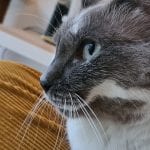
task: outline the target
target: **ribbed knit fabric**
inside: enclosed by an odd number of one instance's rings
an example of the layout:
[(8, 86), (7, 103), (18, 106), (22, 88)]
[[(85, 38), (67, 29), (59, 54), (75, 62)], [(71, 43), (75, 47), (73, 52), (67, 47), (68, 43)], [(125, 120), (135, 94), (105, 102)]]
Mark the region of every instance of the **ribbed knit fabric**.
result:
[[(57, 115), (56, 111), (52, 107), (49, 103), (44, 104), (44, 100), (42, 104), (39, 108), (39, 112), (35, 113), (31, 113), (30, 111), (34, 106), (40, 99), (39, 97), (42, 92), (42, 90), (39, 84), (39, 79), (40, 73), (28, 67), (10, 62), (1, 61), (0, 64), (0, 150), (68, 150), (69, 148), (68, 143), (66, 139), (65, 130), (61, 123), (61, 117)], [(23, 125), (23, 122), (29, 113), (29, 117)], [(61, 134), (57, 138), (58, 132)], [(55, 147), (56, 140), (58, 141)]]

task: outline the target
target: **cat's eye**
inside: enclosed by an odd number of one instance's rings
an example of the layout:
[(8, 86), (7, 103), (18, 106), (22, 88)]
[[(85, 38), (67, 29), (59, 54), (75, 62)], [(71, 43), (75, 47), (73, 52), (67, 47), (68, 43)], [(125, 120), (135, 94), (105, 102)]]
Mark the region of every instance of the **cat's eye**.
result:
[(90, 41), (86, 42), (83, 46), (83, 59), (87, 60), (91, 60), (93, 57), (97, 57), (100, 53), (101, 49), (101, 45), (93, 41)]

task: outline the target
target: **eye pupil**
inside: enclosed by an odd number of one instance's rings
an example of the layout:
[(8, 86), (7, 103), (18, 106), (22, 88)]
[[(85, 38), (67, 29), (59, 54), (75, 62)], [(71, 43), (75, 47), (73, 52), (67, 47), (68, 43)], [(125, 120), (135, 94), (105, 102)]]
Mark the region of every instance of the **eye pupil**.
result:
[(92, 40), (86, 40), (82, 42), (81, 48), (82, 52), (82, 56), (83, 60), (88, 61), (89, 61), (99, 56), (101, 51), (101, 45), (98, 43)]
[(86, 45), (86, 49), (87, 49), (90, 55), (93, 55), (95, 48), (95, 44), (91, 43), (91, 44)]

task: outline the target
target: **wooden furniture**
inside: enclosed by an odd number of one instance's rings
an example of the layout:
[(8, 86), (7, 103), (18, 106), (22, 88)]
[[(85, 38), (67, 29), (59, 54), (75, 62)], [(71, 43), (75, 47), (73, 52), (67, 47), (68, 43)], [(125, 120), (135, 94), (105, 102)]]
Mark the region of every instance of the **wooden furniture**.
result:
[(6, 48), (6, 49), (14, 52), (32, 60), (39, 63), (40, 64), (46, 66), (51, 62), (54, 56), (55, 51), (55, 47), (43, 41), (40, 36), (34, 33), (29, 33), (26, 31), (4, 27), (1, 24), (0, 26), (0, 46)]
[(0, 0), (0, 22), (1, 24), (3, 20), (8, 7), (10, 0)]

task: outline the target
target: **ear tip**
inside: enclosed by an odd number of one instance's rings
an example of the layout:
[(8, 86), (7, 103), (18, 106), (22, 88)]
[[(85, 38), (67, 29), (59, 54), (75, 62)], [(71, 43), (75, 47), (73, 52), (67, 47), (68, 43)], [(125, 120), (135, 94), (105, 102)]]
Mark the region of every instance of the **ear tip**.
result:
[(142, 8), (142, 10), (148, 14), (150, 14), (150, 0), (113, 0), (112, 3), (113, 8), (115, 6), (117, 8), (123, 5), (127, 5), (129, 9), (130, 10), (140, 7), (138, 8)]
[(129, 4), (133, 6), (137, 6), (138, 2), (138, 0), (115, 0), (114, 2), (116, 6), (119, 6), (125, 4)]

